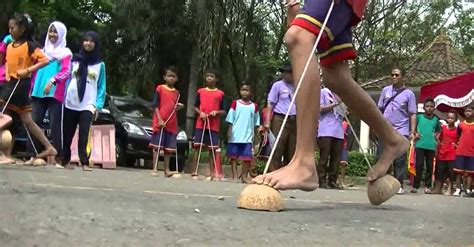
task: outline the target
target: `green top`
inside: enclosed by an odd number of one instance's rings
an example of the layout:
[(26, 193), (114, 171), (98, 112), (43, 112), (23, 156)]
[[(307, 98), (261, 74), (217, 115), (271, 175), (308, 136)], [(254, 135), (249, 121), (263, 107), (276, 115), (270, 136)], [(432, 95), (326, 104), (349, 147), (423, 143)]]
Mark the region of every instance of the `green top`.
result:
[(434, 151), (436, 150), (437, 142), (434, 134), (441, 132), (441, 128), (438, 117), (434, 116), (430, 118), (423, 114), (416, 115), (417, 127), (417, 133), (421, 136), (416, 142), (415, 147)]

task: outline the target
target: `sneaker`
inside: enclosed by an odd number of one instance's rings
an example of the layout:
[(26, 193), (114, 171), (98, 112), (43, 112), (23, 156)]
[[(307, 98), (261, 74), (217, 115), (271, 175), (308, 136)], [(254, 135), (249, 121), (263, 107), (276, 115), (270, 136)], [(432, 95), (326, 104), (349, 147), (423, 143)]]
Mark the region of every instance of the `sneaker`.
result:
[(412, 188), (410, 192), (413, 193), (417, 193), (418, 191), (418, 189), (414, 188)]
[(57, 164), (56, 162), (55, 167), (59, 169), (64, 169), (65, 167), (58, 163)]
[(472, 193), (471, 194), (472, 190), (466, 190), (466, 196), (470, 196)]
[(453, 196), (460, 196), (461, 194), (461, 189), (459, 188), (457, 188), (455, 192), (454, 191)]
[(401, 195), (405, 193), (404, 189), (402, 188), (400, 188), (397, 192), (397, 194)]

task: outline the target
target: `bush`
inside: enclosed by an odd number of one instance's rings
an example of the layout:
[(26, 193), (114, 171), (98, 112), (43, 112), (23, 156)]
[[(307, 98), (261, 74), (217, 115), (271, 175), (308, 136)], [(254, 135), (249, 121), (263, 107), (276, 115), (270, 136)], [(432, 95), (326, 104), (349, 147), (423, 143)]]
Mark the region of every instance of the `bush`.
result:
[[(357, 177), (366, 176), (367, 172), (369, 168), (366, 161), (364, 157), (364, 154), (359, 152), (353, 151), (352, 150), (349, 154), (349, 164), (346, 173), (347, 176), (355, 176)], [(372, 166), (375, 164), (375, 156), (370, 154), (366, 154), (369, 161)]]

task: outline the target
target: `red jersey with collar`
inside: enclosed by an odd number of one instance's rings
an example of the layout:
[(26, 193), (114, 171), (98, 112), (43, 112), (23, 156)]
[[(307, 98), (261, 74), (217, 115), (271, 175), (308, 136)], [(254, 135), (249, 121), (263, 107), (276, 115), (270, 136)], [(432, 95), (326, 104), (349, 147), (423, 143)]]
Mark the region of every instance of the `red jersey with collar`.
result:
[[(197, 95), (195, 105), (202, 113), (208, 114), (214, 111), (224, 110), (224, 92), (216, 88), (212, 89), (206, 88), (201, 88), (197, 90)], [(209, 116), (209, 121), (210, 129), (215, 132), (219, 132), (220, 128), (220, 116), (218, 115), (214, 117)], [(204, 121), (198, 117), (196, 124), (196, 129), (205, 129), (209, 128), (207, 122), (205, 127), (204, 125)]]
[[(173, 134), (177, 134), (177, 118), (175, 109), (179, 99), (179, 91), (174, 88), (170, 88), (165, 85), (158, 85), (155, 92), (157, 101), (156, 108), (159, 112), (162, 120), (166, 123), (165, 130)], [(158, 133), (161, 129), (157, 116), (154, 112), (153, 119), (153, 132)]]
[(470, 157), (474, 157), (474, 121), (473, 123), (469, 123), (465, 121), (464, 121), (459, 124), (458, 129), (459, 130), (460, 134), (456, 155), (466, 156)]
[(441, 126), (441, 130), (439, 138), (438, 151), (437, 160), (449, 161), (454, 160), (455, 160), (456, 153), (456, 149), (455, 145), (457, 141), (457, 128), (455, 127), (451, 129), (446, 125), (442, 125), (444, 126)]

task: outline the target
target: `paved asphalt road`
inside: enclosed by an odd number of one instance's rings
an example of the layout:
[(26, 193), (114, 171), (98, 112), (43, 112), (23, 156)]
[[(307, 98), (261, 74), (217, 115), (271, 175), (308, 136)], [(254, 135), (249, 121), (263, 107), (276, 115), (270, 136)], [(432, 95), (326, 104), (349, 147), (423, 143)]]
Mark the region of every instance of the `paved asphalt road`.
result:
[(474, 244), (474, 199), (421, 194), (397, 196), (383, 206), (375, 207), (368, 203), (365, 188), (354, 189), (342, 191), (321, 189), (311, 193), (296, 191), (283, 192), (287, 210), (277, 213), (261, 212), (242, 210), (235, 207), (236, 197), (245, 185), (229, 182), (194, 181), (186, 177), (179, 179), (170, 179), (150, 177), (148, 171), (136, 169), (110, 171), (97, 169), (89, 173), (78, 170), (59, 170), (52, 167), (27, 167), (3, 165), (0, 169), (0, 246), (223, 246), (344, 246), (465, 246)]

